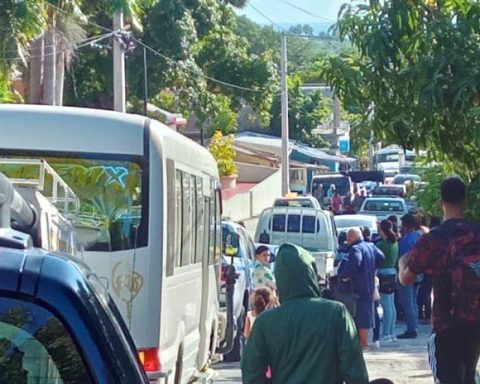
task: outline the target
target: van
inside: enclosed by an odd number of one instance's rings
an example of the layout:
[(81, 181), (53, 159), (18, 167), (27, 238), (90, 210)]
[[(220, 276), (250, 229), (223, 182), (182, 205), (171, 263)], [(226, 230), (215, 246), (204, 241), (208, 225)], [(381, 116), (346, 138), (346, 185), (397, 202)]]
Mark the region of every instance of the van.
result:
[(309, 251), (315, 258), (319, 275), (324, 278), (333, 272), (333, 262), (337, 248), (336, 232), (332, 214), (330, 212), (314, 208), (296, 207), (272, 207), (264, 210), (260, 216), (257, 226), (254, 239), (256, 243), (261, 243), (275, 245), (281, 245), (288, 242), (295, 244), (304, 248)]

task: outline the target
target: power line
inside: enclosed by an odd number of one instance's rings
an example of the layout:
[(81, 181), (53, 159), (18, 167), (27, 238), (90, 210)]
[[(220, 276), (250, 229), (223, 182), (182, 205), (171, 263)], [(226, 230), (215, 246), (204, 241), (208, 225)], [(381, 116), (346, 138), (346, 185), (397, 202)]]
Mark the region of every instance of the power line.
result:
[[(241, 86), (227, 82), (211, 77), (205, 74), (200, 74), (200, 76), (204, 77), (212, 82), (220, 84), (224, 86), (245, 91), (259, 93), (263, 92), (261, 90), (252, 88), (246, 87)], [(161, 57), (167, 61), (176, 65), (178, 65), (177, 61), (154, 49), (132, 36), (132, 38), (135, 42), (148, 50), (154, 54)], [(186, 67), (185, 69), (190, 72), (198, 76), (199, 74), (192, 69)]]
[(251, 1), (249, 1), (248, 4), (250, 7), (267, 20), (273, 25), (277, 27), (278, 29), (283, 31), (284, 28), (283, 28), (269, 17), (253, 5)]
[(329, 19), (325, 17), (312, 12), (305, 9), (296, 5), (297, 4), (290, 3), (289, 1), (285, 0), (277, 0), (297, 10), (314, 17), (330, 22), (335, 23), (335, 20)]
[[(115, 34), (115, 32), (112, 32), (101, 35), (95, 36), (82, 40), (78, 41), (79, 45), (75, 45), (74, 49), (82, 48), (89, 45), (94, 44), (102, 40), (109, 38)], [(27, 55), (25, 57), (29, 59), (42, 57), (55, 55), (66, 50), (63, 48), (58, 51), (49, 53), (45, 53), (41, 55), (35, 55), (31, 56)], [(17, 57), (6, 57), (0, 59), (2, 60), (7, 61), (23, 61), (24, 59), (20, 57), (16, 56)], [(52, 47), (56, 45), (49, 45), (44, 47), (45, 48)]]

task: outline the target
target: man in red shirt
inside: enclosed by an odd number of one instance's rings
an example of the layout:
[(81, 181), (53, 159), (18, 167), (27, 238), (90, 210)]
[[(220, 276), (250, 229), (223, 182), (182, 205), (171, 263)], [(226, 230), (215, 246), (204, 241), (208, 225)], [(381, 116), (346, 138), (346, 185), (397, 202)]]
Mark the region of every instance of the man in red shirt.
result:
[(417, 275), (424, 273), (432, 276), (434, 297), (432, 316), (433, 331), (428, 343), (429, 361), (437, 384), (474, 384), (476, 367), (480, 354), (480, 226), (465, 220), (465, 185), (459, 178), (449, 177), (441, 185), (441, 206), (444, 216), (444, 223), (421, 237), (414, 247), (412, 251), (399, 259), (399, 278), (402, 284), (407, 285), (414, 283)]

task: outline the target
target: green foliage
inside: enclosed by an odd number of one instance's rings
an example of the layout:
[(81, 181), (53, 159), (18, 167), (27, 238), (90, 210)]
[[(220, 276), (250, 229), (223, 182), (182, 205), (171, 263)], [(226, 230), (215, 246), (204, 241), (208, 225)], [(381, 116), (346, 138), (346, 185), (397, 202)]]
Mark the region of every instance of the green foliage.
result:
[[(301, 87), (303, 84), (299, 75), (289, 77), (289, 136), (291, 139), (298, 140), (311, 146), (317, 148), (328, 147), (328, 144), (318, 135), (312, 134), (312, 130), (322, 123), (329, 121), (332, 109), (332, 102), (330, 98), (323, 97), (320, 90), (305, 94)], [(273, 103), (271, 112), (273, 116), (270, 125), (270, 132), (275, 135), (281, 136), (281, 100), (278, 96)]]
[(215, 159), (216, 159), (220, 176), (228, 176), (235, 175), (237, 171), (234, 161), (236, 154), (232, 147), (232, 144), (234, 139), (232, 135), (225, 137), (222, 135), (221, 131), (216, 131), (213, 136), (210, 142), (209, 146), (209, 150), (212, 154)]
[(337, 27), (341, 37), (352, 42), (359, 53), (331, 58), (325, 72), (326, 77), (348, 104), (357, 109), (367, 118), (370, 114), (369, 105), (374, 104), (373, 127), (377, 139), (387, 143), (396, 143), (406, 148), (427, 149), (431, 159), (448, 163), (456, 172), (465, 173), (470, 180), (477, 173), (480, 165), (480, 113), (478, 91), (480, 84), (480, 70), (478, 66), (480, 33), (480, 3), (466, 0), (445, 0), (434, 2), (396, 1), (372, 2), (368, 5), (344, 5)]
[[(423, 211), (429, 216), (437, 216), (441, 217), (442, 213), (440, 207), (440, 185), (445, 178), (453, 174), (452, 171), (452, 167), (447, 167), (440, 165), (436, 165), (425, 169), (422, 173), (422, 180), (426, 182), (426, 185), (422, 185), (419, 189), (413, 192), (416, 201)], [(469, 219), (479, 222), (480, 220), (480, 179), (478, 176), (469, 182), (465, 175), (461, 178), (466, 182), (467, 190), (467, 195), (466, 214)]]

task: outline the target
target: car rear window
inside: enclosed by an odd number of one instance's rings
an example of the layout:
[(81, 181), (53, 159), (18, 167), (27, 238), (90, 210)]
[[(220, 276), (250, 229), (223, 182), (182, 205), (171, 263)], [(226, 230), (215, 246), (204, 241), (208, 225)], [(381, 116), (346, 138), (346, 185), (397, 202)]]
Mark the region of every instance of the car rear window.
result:
[(287, 228), (287, 232), (292, 232), (296, 233), (300, 232), (300, 215), (289, 215), (288, 217)]
[(374, 200), (369, 200), (368, 202), (367, 200), (363, 209), (366, 211), (374, 211), (372, 212), (379, 211), (403, 212), (403, 206), (401, 201)]
[(272, 227), (272, 231), (277, 232), (283, 232), (285, 231), (285, 227), (286, 215), (284, 214), (274, 214), (273, 217)]
[[(303, 216), (302, 221), (302, 232), (305, 233), (315, 233), (315, 224), (316, 220), (315, 216)], [(317, 231), (318, 232), (319, 230), (319, 226), (318, 224)]]

